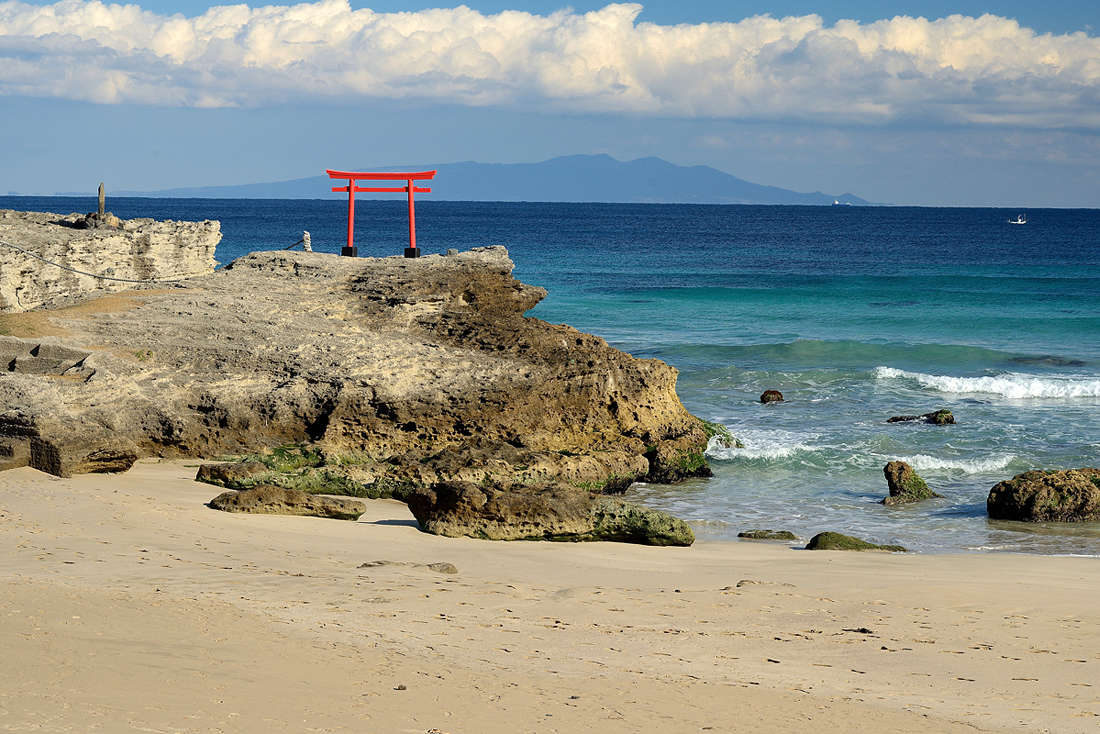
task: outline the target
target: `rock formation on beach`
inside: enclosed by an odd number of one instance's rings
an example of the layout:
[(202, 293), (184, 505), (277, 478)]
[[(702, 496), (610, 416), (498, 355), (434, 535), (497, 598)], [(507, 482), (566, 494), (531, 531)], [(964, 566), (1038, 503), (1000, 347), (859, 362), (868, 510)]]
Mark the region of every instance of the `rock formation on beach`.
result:
[(580, 541), (601, 540), (663, 546), (690, 546), (694, 541), (694, 533), (685, 522), (658, 511), (562, 484), (476, 484), (469, 482), (444, 482), (413, 492), (406, 502), (424, 531), (449, 537), (472, 537), (495, 540), (553, 540)]
[(558, 481), (593, 490), (626, 486), (631, 480), (672, 481), (710, 473), (703, 456), (707, 435), (701, 422), (686, 412), (675, 393), (676, 370), (659, 361), (634, 359), (593, 336), (524, 316), (547, 292), (514, 280), (507, 251), (493, 246), (450, 256), (366, 259), (300, 252), (260, 252), (245, 256), (222, 270), (168, 286), (58, 298), (37, 311), (0, 316), (7, 370), (0, 385), (0, 468), (29, 465), (63, 476), (76, 472), (123, 470), (139, 456), (206, 457), (255, 453), (290, 442), (315, 443), (360, 484), (384, 483), (426, 487), (440, 480), (533, 482)]
[(1100, 520), (1100, 469), (1087, 467), (1060, 471), (1029, 471), (997, 484), (991, 490), (987, 499), (987, 512), (991, 519), (1024, 521), (1029, 522), (1075, 522)]
[(212, 499), (210, 504), (212, 508), (228, 512), (260, 514), (310, 516), (356, 521), (367, 509), (362, 502), (340, 497), (327, 497), (308, 494), (304, 492), (271, 485), (260, 485), (246, 490), (225, 492)]
[[(211, 273), (216, 266), (215, 249), (221, 238), (219, 221), (192, 222), (156, 221), (150, 219), (121, 220), (110, 214), (68, 215), (0, 210), (0, 243), (0, 266), (0, 313), (20, 312), (38, 308), (51, 299), (93, 292), (115, 291), (133, 288), (134, 284), (93, 277), (84, 273), (126, 280), (169, 280)], [(31, 256), (28, 252), (65, 268), (48, 264)]]

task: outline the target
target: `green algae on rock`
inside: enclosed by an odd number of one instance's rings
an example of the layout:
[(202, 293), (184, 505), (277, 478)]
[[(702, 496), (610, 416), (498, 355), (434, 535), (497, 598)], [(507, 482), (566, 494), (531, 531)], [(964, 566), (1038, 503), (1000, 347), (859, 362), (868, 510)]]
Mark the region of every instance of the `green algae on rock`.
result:
[(798, 539), (796, 535), (789, 531), (779, 531), (760, 529), (739, 532), (737, 537), (750, 540), (794, 541)]
[(987, 499), (987, 512), (991, 519), (1031, 522), (1076, 522), (1100, 520), (1100, 469), (1086, 467), (1060, 471), (1029, 471), (997, 484), (991, 490)]
[(407, 504), (424, 532), (449, 537), (470, 537), (495, 540), (611, 541), (661, 546), (686, 546), (694, 543), (694, 533), (685, 522), (661, 512), (610, 497), (594, 494), (566, 484), (516, 484), (456, 482), (440, 482), (428, 488), (418, 489), (408, 497)]
[(881, 501), (883, 505), (898, 505), (943, 496), (929, 489), (927, 484), (912, 468), (908, 463), (901, 461), (891, 461), (884, 468), (884, 474), (888, 484), (890, 495)]
[(864, 551), (907, 552), (907, 548), (897, 545), (878, 545), (853, 537), (834, 532), (823, 532), (814, 536), (805, 547), (806, 550), (829, 550)]

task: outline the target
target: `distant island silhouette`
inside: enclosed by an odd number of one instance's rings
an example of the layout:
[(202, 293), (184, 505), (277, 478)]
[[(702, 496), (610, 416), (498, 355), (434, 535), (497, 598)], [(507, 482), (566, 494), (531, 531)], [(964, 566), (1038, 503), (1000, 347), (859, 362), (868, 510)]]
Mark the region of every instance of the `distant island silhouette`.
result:
[[(538, 163), (492, 164), (469, 162), (378, 167), (367, 162), (359, 167), (333, 161), (325, 163), (343, 170), (376, 171), (439, 170), (431, 185), (433, 193), (424, 200), (644, 203), (757, 204), (831, 205), (837, 202), (854, 205), (870, 205), (868, 201), (850, 194), (801, 193), (777, 187), (751, 183), (708, 166), (679, 166), (652, 156), (622, 163), (606, 154), (562, 156)], [(278, 182), (166, 189), (154, 191), (117, 191), (113, 195), (173, 198), (244, 198), (291, 199), (344, 198), (343, 194), (330, 193), (333, 183), (322, 171), (320, 175)], [(383, 194), (376, 197), (393, 198), (392, 194)], [(363, 198), (371, 198), (371, 194), (359, 194)]]

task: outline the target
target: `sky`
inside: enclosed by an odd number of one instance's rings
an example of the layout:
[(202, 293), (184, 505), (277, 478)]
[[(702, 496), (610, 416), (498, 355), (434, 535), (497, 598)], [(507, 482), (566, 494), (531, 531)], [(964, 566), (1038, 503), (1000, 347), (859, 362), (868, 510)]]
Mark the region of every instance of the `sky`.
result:
[(807, 192), (851, 193), (874, 202), (927, 206), (1100, 207), (1100, 3), (1090, 2), (787, 0), (741, 2), (653, 0), (643, 4), (472, 1), (467, 5), (331, 0), (295, 5), (218, 6), (199, 0), (148, 0), (127, 6), (75, 0), (51, 4), (0, 0), (0, 129), (7, 134), (0, 162), (0, 193), (94, 192), (102, 180), (109, 192), (278, 181), (323, 174), (325, 168), (350, 169), (472, 161), (491, 163), (535, 162), (562, 155), (605, 153), (624, 161), (653, 155), (679, 165), (708, 165), (752, 182)]

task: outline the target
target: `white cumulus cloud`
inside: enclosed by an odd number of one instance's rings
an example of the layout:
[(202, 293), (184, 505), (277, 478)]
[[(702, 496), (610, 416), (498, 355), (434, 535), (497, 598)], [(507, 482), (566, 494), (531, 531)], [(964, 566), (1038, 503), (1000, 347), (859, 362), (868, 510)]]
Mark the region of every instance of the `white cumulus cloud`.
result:
[(734, 23), (663, 26), (636, 21), (641, 5), (617, 3), (584, 15), (564, 10), (544, 17), (516, 10), (487, 16), (465, 7), (385, 14), (351, 8), (345, 0), (252, 8), (245, 5), (214, 7), (197, 18), (164, 17), (132, 5), (106, 5), (96, 0), (68, 0), (45, 6), (0, 1), (0, 94), (78, 99), (96, 102), (183, 106), (264, 106), (311, 101), (349, 101), (384, 98), (536, 110), (753, 120), (788, 120), (864, 124), (891, 122), (978, 123), (1028, 128), (1100, 129), (1100, 40), (1084, 34), (1040, 35), (1002, 17), (895, 18), (866, 24), (843, 20), (827, 28), (816, 15), (778, 19), (760, 15)]

